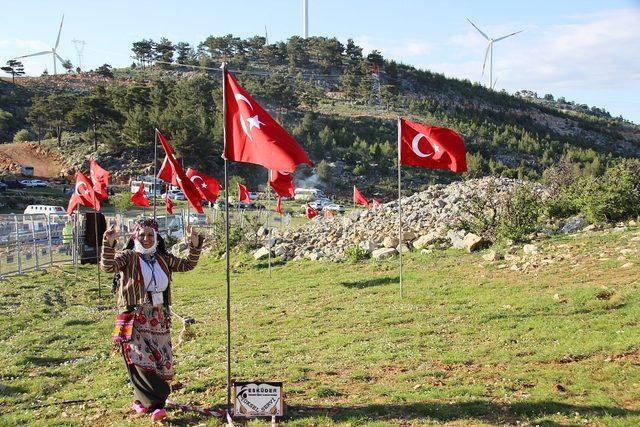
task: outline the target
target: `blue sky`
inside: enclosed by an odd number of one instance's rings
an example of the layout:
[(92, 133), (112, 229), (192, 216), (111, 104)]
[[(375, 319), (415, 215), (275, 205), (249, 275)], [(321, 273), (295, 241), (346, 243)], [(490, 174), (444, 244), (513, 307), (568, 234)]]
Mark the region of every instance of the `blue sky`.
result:
[[(640, 0), (578, 1), (571, 0), (526, 2), (506, 1), (421, 1), (309, 0), (309, 35), (335, 37), (343, 41), (352, 38), (367, 51), (379, 49), (385, 57), (453, 77), (488, 82), (488, 73), (481, 75), (486, 41), (464, 18), (470, 18), (488, 35), (498, 37), (522, 29), (523, 33), (496, 43), (494, 49), (494, 78), (497, 89), (504, 89), (511, 93), (521, 89), (535, 90), (540, 95), (549, 93), (592, 106), (602, 107), (640, 124)], [(17, 56), (48, 49), (54, 44), (61, 15), (66, 14), (58, 53), (77, 65), (78, 59), (72, 39), (85, 40), (83, 68), (94, 68), (106, 62), (117, 67), (131, 64), (131, 44), (143, 38), (158, 39), (164, 35), (174, 42), (183, 41), (196, 44), (210, 35), (232, 34), (242, 37), (264, 34), (266, 25), (270, 42), (302, 34), (302, 0), (168, 1), (43, 1), (25, 0), (4, 3), (0, 17), (0, 63)], [(52, 73), (51, 57), (42, 56), (23, 60), (27, 73), (38, 76), (46, 67)]]

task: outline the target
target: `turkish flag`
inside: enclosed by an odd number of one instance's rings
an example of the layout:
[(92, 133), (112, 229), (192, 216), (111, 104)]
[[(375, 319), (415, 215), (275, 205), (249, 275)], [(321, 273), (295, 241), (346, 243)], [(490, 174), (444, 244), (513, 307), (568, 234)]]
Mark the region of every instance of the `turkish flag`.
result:
[(307, 203), (305, 206), (305, 213), (308, 219), (312, 219), (318, 215), (318, 211), (313, 208)]
[(74, 191), (69, 201), (67, 212), (70, 216), (79, 204), (94, 209), (95, 211), (99, 211), (101, 206), (100, 202), (95, 193), (91, 182), (85, 175), (78, 171), (76, 174), (76, 182)]
[(173, 204), (169, 196), (168, 192), (166, 193), (165, 194), (165, 205), (166, 209), (169, 214), (173, 214)]
[(281, 215), (282, 215), (282, 199), (281, 197), (277, 197), (276, 212)]
[(201, 195), (202, 199), (211, 202), (215, 202), (217, 198), (221, 188), (218, 180), (191, 168), (187, 168), (186, 175), (192, 182)]
[(401, 118), (399, 122), (401, 140), (400, 145), (401, 163), (407, 165), (435, 169), (450, 170), (454, 172), (467, 172), (466, 151), (464, 143), (460, 135), (451, 129), (431, 126), (409, 121)]
[(323, 209), (324, 218), (327, 219), (333, 218), (334, 217), (334, 213), (329, 209), (325, 209), (327, 208)]
[(176, 180), (176, 176), (173, 171), (173, 167), (172, 167), (168, 156), (165, 157), (156, 177), (170, 183), (174, 186), (179, 186)]
[(225, 75), (226, 101), (226, 138), (224, 152), (222, 157), (228, 160), (258, 164), (270, 169), (288, 172), (293, 172), (298, 164), (307, 164), (312, 167), (312, 163), (305, 152), (295, 139), (284, 130), (236, 81), (231, 74), (227, 71)]
[(110, 173), (102, 168), (95, 160), (90, 160), (90, 177), (92, 184), (93, 189), (99, 199), (103, 200), (108, 198), (107, 187), (109, 181)]
[(250, 196), (247, 187), (242, 184), (238, 183), (238, 200), (247, 204), (250, 204), (251, 202)]
[(373, 210), (374, 209), (376, 209), (381, 206), (381, 204), (377, 199), (373, 198), (372, 197), (372, 202), (371, 202)]
[[(171, 166), (172, 174), (171, 182), (175, 179), (175, 181), (184, 194), (191, 205), (198, 213), (203, 213), (200, 195), (196, 187), (186, 175), (180, 164), (178, 162), (171, 148), (163, 135), (156, 129), (156, 132), (166, 154), (166, 161)], [(165, 176), (168, 174), (161, 169), (161, 173)]]
[(293, 174), (285, 172), (273, 170), (270, 170), (270, 177), (269, 184), (274, 190), (278, 196), (285, 197), (294, 197), (294, 192), (295, 190), (293, 178)]
[(150, 207), (150, 205), (148, 197), (143, 182), (141, 182), (138, 189), (136, 193), (134, 193), (130, 200), (135, 205), (141, 207)]
[(354, 184), (353, 189), (353, 202), (356, 204), (367, 206), (370, 204), (367, 200), (358, 189)]

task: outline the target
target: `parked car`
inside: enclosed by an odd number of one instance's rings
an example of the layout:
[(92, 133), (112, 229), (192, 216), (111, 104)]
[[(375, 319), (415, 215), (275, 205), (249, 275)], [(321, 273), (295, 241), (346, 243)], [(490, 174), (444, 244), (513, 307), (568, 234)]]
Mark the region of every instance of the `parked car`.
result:
[(334, 212), (343, 213), (345, 212), (345, 208), (343, 205), (335, 204), (337, 203), (332, 203), (323, 207), (323, 210), (329, 210)]
[(44, 181), (37, 179), (28, 179), (24, 180), (19, 180), (18, 182), (25, 187), (48, 187), (48, 183)]
[[(225, 210), (225, 202), (223, 201), (216, 201), (214, 205), (214, 209), (219, 210)], [(235, 206), (231, 203), (229, 203), (229, 209), (233, 209), (234, 207)]]
[[(321, 210), (326, 206), (332, 204), (331, 200), (327, 198), (321, 198), (314, 201), (308, 203), (313, 209), (317, 210)], [(306, 205), (305, 203), (304, 205), (302, 205), (303, 210), (305, 209)]]
[(256, 192), (249, 192), (249, 196), (250, 200), (257, 200), (259, 198), (260, 194)]
[(50, 215), (66, 215), (66, 210), (62, 206), (44, 205), (29, 205), (25, 208), (24, 213), (26, 215), (36, 215), (41, 214), (49, 216)]
[(170, 199), (175, 200), (186, 200), (186, 198), (183, 192), (179, 189), (172, 189), (167, 191)]
[(193, 212), (189, 214), (188, 219), (188, 223), (196, 225), (201, 224), (205, 224), (207, 223), (207, 219), (205, 214), (201, 214), (194, 212)]

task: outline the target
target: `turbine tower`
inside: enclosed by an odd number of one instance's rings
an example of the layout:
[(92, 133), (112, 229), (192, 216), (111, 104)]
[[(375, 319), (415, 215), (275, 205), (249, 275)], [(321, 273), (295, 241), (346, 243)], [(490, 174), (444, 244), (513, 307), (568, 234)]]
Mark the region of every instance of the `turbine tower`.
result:
[(303, 0), (303, 36), (305, 39), (308, 38), (308, 0)]
[(488, 42), (487, 48), (485, 54), (482, 71), (482, 77), (484, 74), (487, 58), (491, 51), (490, 60), (490, 74), (489, 83), (490, 89), (494, 89), (493, 72), (493, 43), (500, 41), (517, 34), (523, 31), (523, 30), (518, 31), (498, 38), (494, 39), (488, 36), (475, 25), (471, 20), (467, 18), (469, 22)]
[(64, 14), (63, 14), (56, 40), (54, 47), (50, 50), (17, 57), (13, 59), (18, 59), (37, 56), (49, 54), (52, 54), (53, 58), (54, 71), (54, 75), (58, 74), (57, 73), (57, 58), (62, 64), (64, 61), (64, 59), (58, 55), (57, 50), (59, 44), (61, 32), (63, 24), (64, 18)]

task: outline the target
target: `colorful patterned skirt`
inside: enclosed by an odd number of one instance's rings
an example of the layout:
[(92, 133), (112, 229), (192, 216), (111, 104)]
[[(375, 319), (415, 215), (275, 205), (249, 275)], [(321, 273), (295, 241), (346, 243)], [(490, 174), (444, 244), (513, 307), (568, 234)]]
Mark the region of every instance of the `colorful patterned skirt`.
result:
[(137, 366), (145, 371), (154, 373), (166, 380), (172, 379), (174, 375), (173, 357), (170, 330), (170, 320), (166, 317), (163, 309), (154, 307), (150, 304), (145, 304), (133, 312), (119, 314), (116, 320), (116, 329), (114, 333), (114, 342), (122, 346), (123, 355), (127, 364)]

